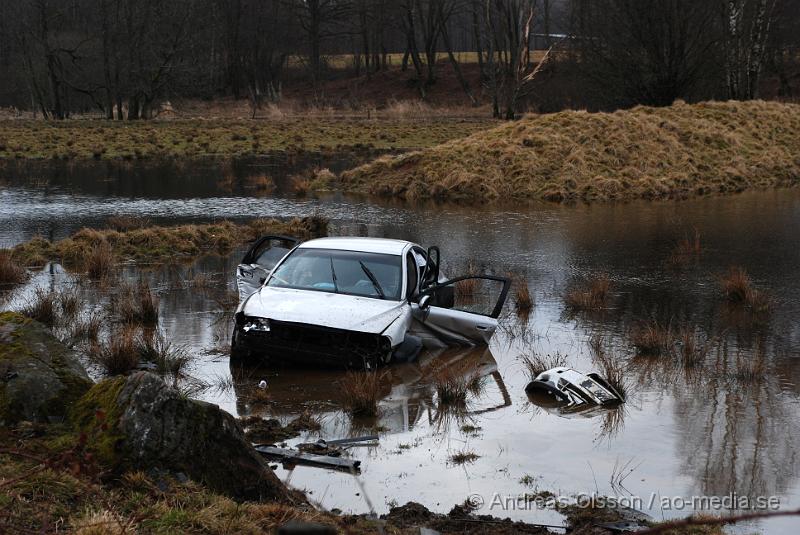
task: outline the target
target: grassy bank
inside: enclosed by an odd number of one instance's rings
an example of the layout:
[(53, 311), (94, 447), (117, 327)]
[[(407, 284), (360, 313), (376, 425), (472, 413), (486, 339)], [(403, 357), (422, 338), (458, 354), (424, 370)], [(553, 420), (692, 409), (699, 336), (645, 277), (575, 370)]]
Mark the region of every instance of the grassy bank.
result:
[(122, 231), (111, 229), (94, 229), (84, 228), (67, 238), (53, 242), (41, 237), (18, 245), (10, 251), (12, 261), (27, 266), (39, 266), (49, 261), (57, 261), (70, 267), (82, 268), (99, 276), (108, 270), (113, 263), (126, 260), (135, 260), (153, 263), (168, 260), (184, 260), (210, 253), (226, 253), (236, 246), (266, 234), (287, 235), (305, 239), (327, 235), (327, 222), (321, 217), (312, 216), (284, 221), (273, 219), (257, 219), (247, 223), (239, 224), (228, 221), (209, 224), (185, 225), (168, 227), (150, 226)]
[(415, 149), (433, 146), (458, 137), (463, 137), (494, 124), (488, 120), (466, 120), (439, 116), (434, 122), (424, 121), (412, 112), (409, 118), (388, 118), (377, 120), (362, 118), (317, 117), (311, 118), (282, 118), (263, 120), (189, 120), (134, 122), (117, 122), (96, 120), (46, 121), (14, 120), (0, 121), (0, 160), (17, 158), (36, 159), (143, 159), (163, 157), (220, 157), (255, 155), (278, 151), (314, 151), (368, 149)]
[(689, 105), (680, 103), (668, 108), (637, 108), (610, 113), (563, 112), (550, 115), (534, 115), (434, 147), (395, 157), (385, 157), (342, 174), (340, 179), (343, 189), (409, 199), (431, 198), (464, 201), (545, 199), (554, 201), (680, 198), (715, 193), (729, 193), (752, 189), (795, 185), (800, 179), (800, 105), (757, 101)]

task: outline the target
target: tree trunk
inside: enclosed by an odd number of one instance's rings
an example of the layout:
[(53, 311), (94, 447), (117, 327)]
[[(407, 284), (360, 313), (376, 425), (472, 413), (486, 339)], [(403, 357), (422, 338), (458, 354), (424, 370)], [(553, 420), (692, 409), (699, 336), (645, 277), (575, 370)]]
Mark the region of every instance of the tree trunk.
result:
[(456, 76), (463, 90), (470, 100), (473, 106), (477, 106), (477, 101), (473, 95), (467, 82), (463, 75), (458, 62), (454, 55), (446, 25), (442, 25), (442, 37), (451, 63), (456, 74)]

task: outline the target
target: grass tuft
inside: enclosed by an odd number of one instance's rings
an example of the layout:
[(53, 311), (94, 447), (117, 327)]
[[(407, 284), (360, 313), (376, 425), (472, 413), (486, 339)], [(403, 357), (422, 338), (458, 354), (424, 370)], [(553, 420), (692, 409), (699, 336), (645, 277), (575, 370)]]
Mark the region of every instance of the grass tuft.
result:
[(557, 367), (563, 367), (567, 365), (567, 356), (557, 352), (556, 353), (544, 355), (534, 353), (533, 355), (524, 355), (520, 357), (531, 381), (535, 379), (540, 374), (550, 369)]
[(622, 397), (624, 402), (627, 398), (629, 389), (629, 382), (619, 361), (609, 356), (603, 352), (595, 353), (594, 358), (600, 366), (600, 374)]
[(140, 356), (137, 337), (137, 329), (129, 324), (109, 334), (109, 340), (104, 344), (94, 345), (91, 350), (91, 355), (93, 359), (103, 370), (106, 375), (110, 376), (127, 374), (136, 369), (140, 363)]
[(27, 279), (27, 271), (13, 259), (8, 250), (0, 250), (0, 285), (11, 284), (19, 284), (23, 282)]
[(450, 464), (458, 465), (471, 464), (481, 457), (475, 453), (471, 451), (462, 451), (454, 454), (449, 457)]
[(36, 288), (33, 297), (22, 310), (22, 314), (43, 324), (49, 327), (55, 326), (58, 321), (57, 305), (58, 301), (58, 294), (53, 291), (48, 291), (41, 288)]
[(188, 368), (192, 361), (191, 357), (186, 348), (173, 345), (162, 332), (143, 333), (137, 340), (137, 350), (140, 360), (154, 364), (156, 373), (163, 377), (170, 377), (175, 382), (186, 378)]
[(720, 278), (720, 284), (723, 295), (728, 302), (733, 304), (746, 306), (757, 312), (762, 312), (766, 311), (770, 308), (771, 304), (767, 295), (753, 287), (751, 279), (745, 269), (737, 266), (732, 266), (725, 275)]
[(607, 304), (610, 295), (611, 283), (610, 278), (605, 274), (599, 274), (591, 277), (584, 283), (568, 290), (564, 298), (566, 306), (573, 311), (579, 311), (598, 310), (604, 308)]
[(105, 280), (111, 273), (114, 261), (114, 256), (110, 245), (107, 241), (103, 240), (90, 248), (84, 262), (84, 266), (87, 273), (90, 278), (96, 280)]
[(127, 216), (124, 215), (120, 216), (112, 216), (107, 219), (106, 224), (109, 228), (119, 232), (127, 232), (132, 230), (144, 228), (150, 226), (150, 221), (148, 218), (136, 216)]
[(514, 293), (515, 299), (514, 303), (515, 309), (518, 315), (526, 315), (533, 309), (534, 303), (528, 284), (524, 277), (518, 275), (513, 277), (514, 287)]
[(341, 387), (343, 394), (344, 407), (352, 414), (358, 416), (376, 416), (378, 413), (378, 402), (380, 398), (380, 380), (377, 372), (348, 372), (341, 381)]
[(651, 321), (634, 328), (630, 334), (630, 342), (636, 348), (638, 356), (659, 356), (669, 354), (673, 343), (673, 334), (670, 325), (665, 326), (656, 321)]
[(122, 286), (117, 294), (110, 300), (111, 311), (117, 314), (122, 321), (129, 324), (148, 326), (153, 326), (157, 324), (159, 315), (159, 304), (158, 299), (144, 281), (140, 281), (136, 287), (128, 285)]
[(481, 379), (464, 366), (445, 366), (433, 371), (432, 381), (438, 398), (438, 403), (440, 407), (462, 407), (466, 406), (469, 393), (476, 394), (480, 392), (482, 385)]

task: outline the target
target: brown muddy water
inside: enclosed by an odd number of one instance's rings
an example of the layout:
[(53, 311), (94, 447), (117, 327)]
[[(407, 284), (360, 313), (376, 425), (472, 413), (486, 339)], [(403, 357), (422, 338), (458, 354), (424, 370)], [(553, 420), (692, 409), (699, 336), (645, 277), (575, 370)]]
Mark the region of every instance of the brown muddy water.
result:
[[(287, 443), (379, 432), (379, 447), (353, 447), (348, 453), (363, 462), (360, 476), (313, 468), (277, 469), (279, 476), (327, 509), (380, 513), (412, 499), (441, 512), (477, 493), (486, 501), (479, 513), (543, 523), (562, 522), (554, 510), (522, 505), (513, 498), (546, 490), (565, 497), (594, 493), (622, 497), (656, 519), (681, 517), (705, 508), (679, 502), (694, 497), (775, 497), (783, 508), (800, 508), (800, 199), (800, 190), (773, 191), (678, 202), (583, 206), (540, 204), (508, 210), (496, 207), (406, 206), (335, 195), (297, 199), (286, 193), (286, 178), (312, 165), (347, 167), (351, 158), (330, 161), (254, 161), (183, 164), (36, 164), (6, 163), (0, 171), (0, 247), (8, 247), (40, 234), (52, 239), (65, 236), (82, 226), (101, 226), (110, 215), (140, 215), (160, 223), (321, 213), (332, 220), (331, 234), (401, 238), (441, 247), (446, 273), (456, 275), (470, 262), (491, 273), (521, 273), (531, 289), (536, 305), (527, 318), (517, 318), (510, 303), (489, 348), (459, 349), (424, 355), (419, 363), (384, 368), (379, 418), (354, 420), (343, 409), (338, 372), (308, 370), (230, 369), (227, 355), (234, 270), (242, 251), (225, 258), (205, 257), (194, 263), (146, 269), (124, 266), (124, 278), (147, 278), (160, 297), (159, 329), (194, 355), (189, 388), (195, 397), (214, 402), (235, 415), (262, 415), (287, 421), (310, 410), (323, 427)], [(575, 369), (589, 371), (596, 367), (589, 342), (600, 335), (604, 351), (624, 367), (630, 399), (621, 409), (568, 417), (532, 404), (523, 390), (528, 380), (520, 355), (561, 353)], [(691, 370), (676, 364), (674, 357), (638, 357), (629, 340), (630, 331), (651, 318), (713, 339), (713, 349)], [(731, 265), (743, 266), (772, 302), (770, 313), (756, 317), (722, 301), (718, 279)], [(20, 308), (37, 287), (75, 287), (89, 310), (104, 310), (105, 292), (51, 265), (23, 287), (6, 294), (4, 308)], [(430, 376), (431, 367), (454, 365), (483, 377), (463, 410), (440, 408)], [(595, 273), (607, 273), (612, 283), (611, 298), (604, 310), (570, 314), (562, 298), (569, 287)], [(703, 252), (676, 267), (667, 262), (677, 242), (696, 231), (700, 233)], [(792, 517), (736, 527), (736, 532), (791, 533), (799, 523)], [(279, 187), (263, 195), (247, 187), (248, 177), (269, 174)], [(475, 453), (475, 461), (460, 465), (450, 460), (457, 453)], [(267, 395), (253, 395), (260, 380), (268, 381)], [(759, 370), (753, 378), (738, 373), (741, 367)]]

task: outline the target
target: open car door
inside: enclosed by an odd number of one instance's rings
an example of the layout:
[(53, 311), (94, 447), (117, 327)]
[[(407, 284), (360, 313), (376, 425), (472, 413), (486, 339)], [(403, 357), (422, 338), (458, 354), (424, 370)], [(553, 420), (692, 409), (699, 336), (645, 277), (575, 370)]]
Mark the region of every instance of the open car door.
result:
[(237, 286), (240, 302), (248, 297), (258, 290), (265, 281), (270, 272), (281, 259), (299, 243), (297, 239), (289, 237), (267, 235), (256, 240), (247, 251), (237, 269)]
[(484, 344), (489, 342), (497, 327), (497, 321), (507, 297), (510, 287), (510, 279), (489, 275), (477, 275), (460, 277), (430, 286), (422, 290), (416, 303), (412, 303), (412, 313), (417, 325), (415, 334), (420, 335), (427, 347), (432, 347), (431, 338), (437, 338), (446, 343), (457, 343), (467, 345)]

